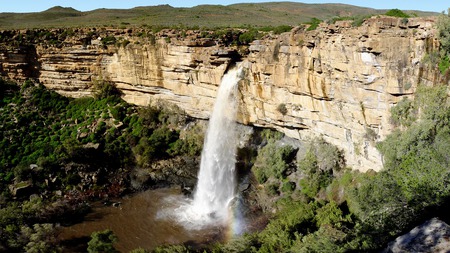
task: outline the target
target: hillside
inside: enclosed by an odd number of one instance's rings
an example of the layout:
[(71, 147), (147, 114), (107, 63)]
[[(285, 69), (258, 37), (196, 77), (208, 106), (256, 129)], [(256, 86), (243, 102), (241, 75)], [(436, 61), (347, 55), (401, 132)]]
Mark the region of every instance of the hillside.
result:
[[(226, 6), (218, 5), (201, 5), (190, 8), (175, 8), (169, 5), (138, 7), (131, 9), (100, 9), (83, 12), (71, 8), (57, 6), (42, 12), (32, 13), (0, 13), (0, 29), (15, 29), (53, 27), (112, 26), (163, 26), (214, 27), (261, 26), (296, 25), (307, 22), (313, 17), (324, 20), (336, 17), (376, 15), (387, 11), (341, 4), (309, 4), (289, 2), (268, 2), (270, 3), (235, 4)], [(437, 14), (436, 13), (416, 11), (406, 11), (412, 15), (424, 16)]]

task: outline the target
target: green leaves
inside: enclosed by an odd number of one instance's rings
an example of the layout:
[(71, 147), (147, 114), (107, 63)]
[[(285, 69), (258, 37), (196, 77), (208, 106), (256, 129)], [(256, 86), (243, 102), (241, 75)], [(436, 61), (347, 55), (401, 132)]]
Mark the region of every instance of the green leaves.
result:
[(110, 98), (115, 99), (120, 98), (121, 94), (122, 94), (120, 90), (116, 87), (114, 83), (107, 81), (103, 80), (99, 80), (94, 82), (94, 97), (97, 99), (103, 99)]
[(107, 229), (103, 231), (92, 232), (91, 239), (88, 243), (88, 246), (87, 251), (90, 253), (107, 253), (119, 252), (114, 248), (113, 243), (117, 241), (118, 239), (111, 230)]
[(307, 24), (311, 25), (307, 28), (307, 31), (311, 31), (316, 29), (322, 21), (323, 20), (318, 19), (314, 17), (315, 18), (311, 18), (311, 19)]
[(434, 87), (419, 87), (415, 101), (404, 101), (398, 105), (401, 109), (391, 111), (398, 112), (399, 119), (406, 119), (408, 110), (402, 108), (412, 108), (420, 113), (417, 121), (410, 120), (405, 131), (396, 131), (390, 135), (382, 142), (377, 145), (383, 155), (385, 170), (373, 176), (368, 175), (358, 188), (351, 192), (352, 204), (352, 211), (360, 218), (366, 229), (371, 231), (379, 243), (384, 243), (391, 238), (422, 219), (428, 218), (432, 215), (428, 211), (446, 204), (450, 195), (450, 165), (449, 161), (450, 144), (450, 136), (448, 124), (450, 112), (450, 108), (448, 104), (446, 86), (438, 86)]
[(398, 9), (392, 9), (388, 11), (385, 14), (385, 15), (395, 17), (405, 18), (409, 18), (410, 16), (402, 11)]
[(408, 99), (405, 97), (400, 101), (398, 102), (396, 106), (392, 107), (390, 111), (391, 115), (391, 123), (397, 126), (404, 126), (408, 127), (409, 126), (416, 120), (417, 112), (417, 108), (415, 108), (413, 101)]
[(439, 69), (442, 74), (445, 74), (448, 70), (450, 66), (450, 17), (448, 13), (446, 14), (448, 15), (444, 14), (440, 15), (437, 22), (438, 34), (440, 45), (440, 61), (438, 65)]
[(397, 130), (377, 145), (383, 156), (385, 169), (377, 173), (342, 172), (345, 162), (339, 150), (321, 140), (314, 140), (297, 163), (298, 173), (302, 175), (295, 190), (291, 192), (290, 183), (296, 177), (278, 178), (275, 170), (277, 163), (270, 160), (276, 157), (281, 158), (283, 153), (280, 148), (270, 142), (260, 151), (253, 170), (258, 179), (264, 183), (267, 191), (273, 192), (278, 191), (282, 180), (282, 193), (273, 194), (272, 198), (277, 198), (277, 212), (264, 230), (259, 235), (257, 242), (251, 245), (259, 245), (258, 252), (346, 252), (350, 251), (363, 252), (377, 250), (383, 247), (396, 236), (430, 217), (440, 215), (439, 210), (448, 207), (450, 195), (450, 107), (448, 101), (446, 86), (426, 87), (420, 86), (417, 91), (415, 100), (402, 100), (391, 110), (397, 124), (402, 126), (403, 131)]
[(279, 147), (274, 141), (269, 141), (269, 143), (261, 149), (256, 159), (255, 164), (253, 171), (259, 183), (264, 183), (268, 178), (281, 179), (286, 178), (286, 172), (289, 168), (289, 164), (292, 160), (295, 153), (293, 147), (288, 145)]

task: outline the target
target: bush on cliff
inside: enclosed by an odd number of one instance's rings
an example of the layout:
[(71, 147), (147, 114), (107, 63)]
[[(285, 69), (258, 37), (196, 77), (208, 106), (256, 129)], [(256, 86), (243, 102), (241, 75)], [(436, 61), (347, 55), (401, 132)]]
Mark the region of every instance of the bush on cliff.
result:
[(255, 163), (252, 169), (259, 183), (263, 184), (269, 179), (277, 180), (281, 180), (287, 177), (286, 173), (290, 166), (290, 164), (293, 160), (295, 153), (295, 149), (288, 145), (280, 145), (277, 141), (282, 136), (277, 136), (272, 134), (270, 130), (265, 130), (262, 134), (266, 140), (267, 144), (259, 150)]
[(309, 24), (309, 28), (308, 26), (307, 31), (311, 31), (317, 29), (317, 28), (320, 24), (322, 21), (322, 20), (315, 18), (311, 18), (311, 20), (305, 24)]
[(385, 14), (385, 15), (394, 17), (405, 18), (409, 18), (410, 16), (402, 11), (398, 9), (392, 9), (388, 11)]
[(439, 17), (437, 22), (438, 36), (440, 44), (440, 50), (439, 54), (440, 56), (440, 60), (438, 64), (439, 69), (442, 74), (444, 74), (449, 70), (450, 66), (450, 13), (446, 13), (448, 14), (441, 14)]

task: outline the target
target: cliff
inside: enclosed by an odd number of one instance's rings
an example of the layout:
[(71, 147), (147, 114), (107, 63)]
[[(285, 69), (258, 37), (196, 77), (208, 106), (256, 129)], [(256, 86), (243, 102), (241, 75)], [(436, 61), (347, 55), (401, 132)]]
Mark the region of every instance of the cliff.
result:
[[(389, 121), (389, 109), (405, 96), (413, 96), (418, 84), (430, 85), (443, 81), (438, 71), (423, 62), (424, 56), (439, 46), (433, 26), (434, 19), (413, 18), (407, 20), (387, 17), (369, 19), (361, 27), (351, 27), (348, 22), (324, 25), (313, 31), (307, 31), (302, 27), (295, 28), (290, 32), (279, 35), (270, 34), (245, 46), (233, 46), (223, 40), (212, 39), (198, 31), (191, 31), (183, 35), (167, 30), (148, 37), (143, 31), (131, 30), (76, 30), (74, 35), (59, 38), (61, 42), (51, 45), (44, 43), (49, 38), (36, 39), (31, 47), (1, 47), (0, 52), (0, 74), (16, 80), (36, 78), (47, 87), (67, 96), (78, 97), (90, 95), (93, 81), (105, 79), (115, 82), (124, 94), (123, 98), (128, 102), (144, 106), (160, 99), (175, 103), (193, 117), (207, 119), (210, 114), (221, 78), (231, 64), (238, 61), (246, 70), (245, 78), (239, 85), (240, 107), (238, 120), (244, 124), (274, 128), (296, 139), (306, 139), (318, 136), (339, 147), (345, 152), (347, 164), (355, 169), (365, 171), (369, 169), (379, 170), (382, 166), (382, 159), (375, 147), (375, 142), (383, 139), (393, 128)], [(112, 39), (116, 42), (109, 45), (106, 41)], [(31, 31), (22, 31), (23, 37)]]

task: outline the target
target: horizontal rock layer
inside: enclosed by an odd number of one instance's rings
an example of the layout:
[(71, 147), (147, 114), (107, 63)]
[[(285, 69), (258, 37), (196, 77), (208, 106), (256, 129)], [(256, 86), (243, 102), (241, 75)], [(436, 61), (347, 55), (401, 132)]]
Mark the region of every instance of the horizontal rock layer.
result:
[(384, 17), (369, 19), (360, 27), (352, 27), (346, 22), (322, 26), (313, 31), (305, 31), (301, 26), (281, 35), (269, 35), (254, 42), (242, 53), (242, 48), (222, 45), (213, 40), (194, 34), (183, 38), (173, 34), (153, 40), (122, 33), (120, 37), (129, 43), (103, 47), (97, 38), (88, 43), (84, 40), (72, 40), (59, 47), (51, 47), (41, 44), (29, 48), (0, 50), (0, 74), (20, 81), (28, 77), (35, 77), (47, 87), (69, 97), (81, 97), (91, 94), (93, 81), (108, 80), (115, 82), (124, 94), (123, 98), (128, 102), (144, 106), (161, 99), (176, 104), (191, 116), (204, 119), (209, 118), (221, 78), (233, 62), (242, 61), (241, 65), (245, 70), (245, 77), (239, 84), (239, 121), (244, 124), (274, 128), (298, 139), (321, 137), (339, 147), (344, 151), (348, 165), (363, 172), (370, 169), (379, 170), (382, 166), (382, 158), (374, 146), (376, 141), (382, 140), (394, 128), (389, 122), (389, 109), (405, 96), (413, 96), (418, 84), (431, 85), (441, 81), (439, 72), (422, 62), (425, 55), (439, 46), (435, 34), (433, 19), (409, 19), (407, 23), (402, 19)]

